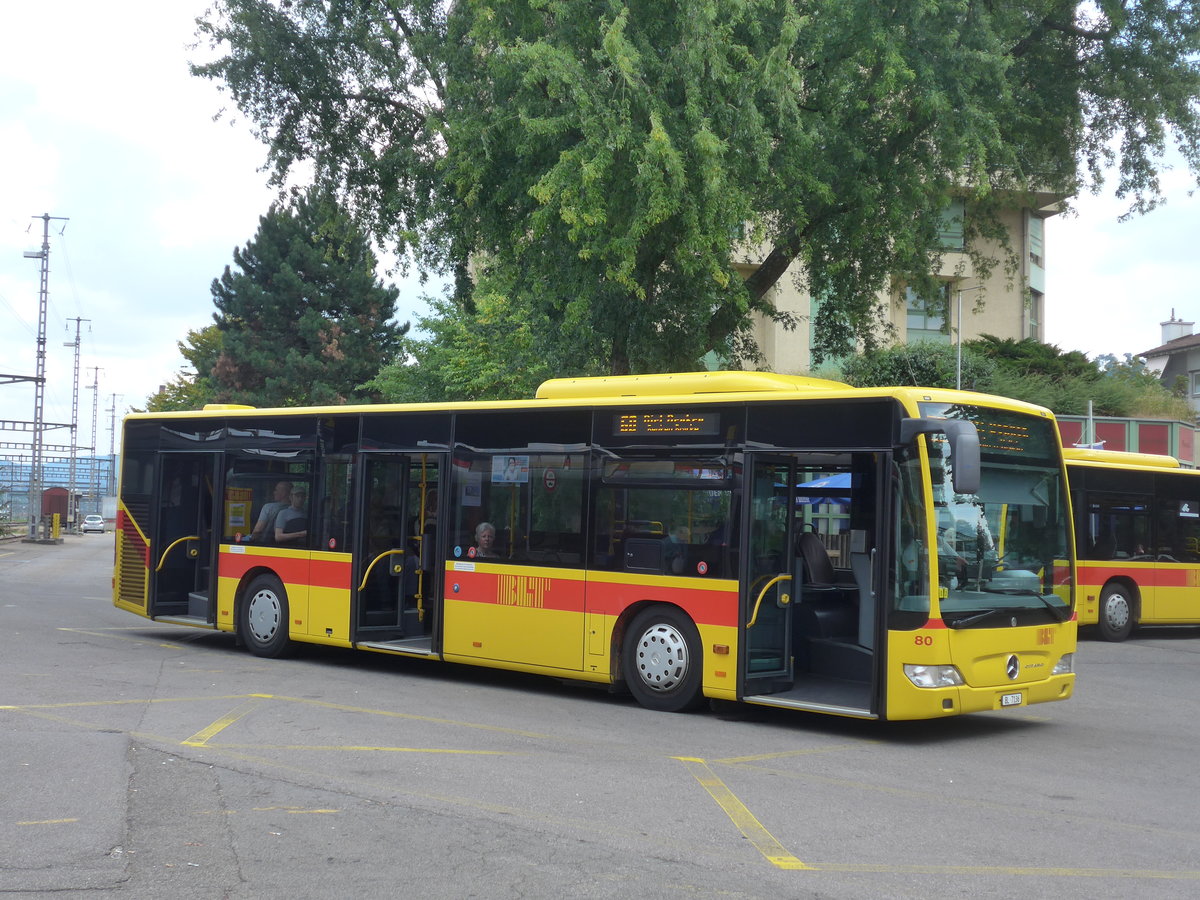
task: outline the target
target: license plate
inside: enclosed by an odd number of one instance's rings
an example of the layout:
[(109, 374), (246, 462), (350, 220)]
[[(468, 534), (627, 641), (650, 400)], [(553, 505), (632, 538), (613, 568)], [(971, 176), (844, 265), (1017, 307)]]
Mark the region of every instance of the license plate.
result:
[(1021, 705), (1023, 697), (1023, 693), (1017, 692), (1015, 693), (1001, 694), (1000, 703), (1001, 707), (1016, 706)]

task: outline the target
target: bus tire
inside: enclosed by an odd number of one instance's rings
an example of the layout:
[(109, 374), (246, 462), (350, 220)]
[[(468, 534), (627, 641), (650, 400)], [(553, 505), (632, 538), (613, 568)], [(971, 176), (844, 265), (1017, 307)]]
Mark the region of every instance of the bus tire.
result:
[(289, 613), (286, 592), (281, 582), (273, 575), (260, 575), (251, 581), (245, 592), (240, 608), (239, 630), (252, 653), (260, 657), (277, 658), (285, 656), (292, 650), (292, 644), (288, 633)]
[(625, 680), (635, 699), (644, 707), (658, 711), (681, 712), (697, 709), (703, 702), (702, 685), (703, 658), (698, 630), (690, 618), (672, 607), (658, 606), (646, 609), (636, 615), (626, 633), (623, 645), (622, 667)]
[(1100, 595), (1097, 626), (1100, 636), (1107, 641), (1119, 642), (1129, 637), (1135, 624), (1135, 607), (1130, 588), (1118, 583), (1113, 583), (1105, 586)]

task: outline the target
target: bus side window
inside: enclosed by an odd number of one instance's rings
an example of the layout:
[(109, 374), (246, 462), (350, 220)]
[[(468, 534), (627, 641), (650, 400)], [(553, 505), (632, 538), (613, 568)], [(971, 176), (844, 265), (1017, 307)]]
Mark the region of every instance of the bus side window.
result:
[[(582, 566), (584, 488), (586, 476), (586, 455), (580, 454), (504, 452), (491, 455), (460, 453), (455, 460), (454, 549), (461, 558), (484, 558), (490, 561), (553, 566)], [(492, 527), (492, 537), (482, 544), (478, 530), (486, 523)]]

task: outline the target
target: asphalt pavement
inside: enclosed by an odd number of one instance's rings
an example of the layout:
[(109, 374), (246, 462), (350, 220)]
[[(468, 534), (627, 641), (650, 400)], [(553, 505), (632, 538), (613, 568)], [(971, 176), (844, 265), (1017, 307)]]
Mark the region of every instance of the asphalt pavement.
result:
[(1200, 628), (1153, 629), (1122, 644), (1082, 641), (1076, 695), (1070, 701), (935, 722), (871, 723), (726, 704), (689, 716), (648, 712), (625, 697), (544, 677), (315, 647), (288, 660), (262, 660), (236, 647), (230, 635), (148, 622), (111, 606), (112, 534), (68, 536), (61, 545), (0, 543), (0, 896), (57, 898), (610, 897), (860, 898), (875, 897), (1193, 897), (1200, 893)]

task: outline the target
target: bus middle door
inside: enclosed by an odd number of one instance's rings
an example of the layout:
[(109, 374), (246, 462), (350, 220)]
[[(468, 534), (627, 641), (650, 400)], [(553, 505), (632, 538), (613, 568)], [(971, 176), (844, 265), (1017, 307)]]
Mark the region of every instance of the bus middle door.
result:
[(439, 453), (406, 454), (364, 454), (361, 473), (355, 576), (356, 596), (355, 631), (358, 641), (420, 643), (427, 651), (432, 645), (438, 574), (436, 559), (439, 484), (443, 465)]

